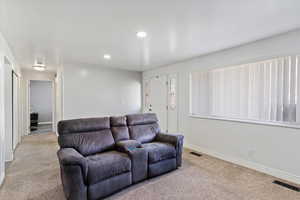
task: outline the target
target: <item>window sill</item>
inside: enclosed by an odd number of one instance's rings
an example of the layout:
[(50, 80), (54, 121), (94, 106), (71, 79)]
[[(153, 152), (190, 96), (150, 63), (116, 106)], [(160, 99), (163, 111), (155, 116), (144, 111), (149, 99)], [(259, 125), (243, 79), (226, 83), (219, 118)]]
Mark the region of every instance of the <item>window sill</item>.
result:
[(189, 114), (189, 117), (194, 118), (209, 119), (213, 120), (217, 120), (228, 121), (241, 123), (256, 124), (261, 125), (274, 126), (283, 127), (287, 128), (300, 129), (300, 125), (294, 124), (290, 124), (284, 123), (286, 124), (281, 123), (269, 122), (263, 122), (252, 120), (248, 120), (232, 118), (228, 118), (215, 116), (206, 116), (191, 114)]

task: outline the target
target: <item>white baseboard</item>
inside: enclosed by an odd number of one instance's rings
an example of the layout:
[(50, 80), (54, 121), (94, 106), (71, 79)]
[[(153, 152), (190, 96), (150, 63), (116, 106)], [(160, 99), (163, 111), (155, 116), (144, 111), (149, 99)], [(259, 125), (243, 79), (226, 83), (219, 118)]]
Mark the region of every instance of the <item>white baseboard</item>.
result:
[(5, 156), (5, 162), (10, 162), (14, 160), (14, 152), (12, 151), (10, 151), (9, 157)]
[(300, 184), (300, 176), (295, 175), (285, 171), (265, 166), (261, 164), (237, 158), (230, 156), (204, 148), (200, 147), (196, 145), (185, 143), (184, 146), (185, 147), (190, 149), (196, 151), (215, 157), (235, 164), (249, 168), (266, 174), (285, 180), (298, 184)]
[(4, 181), (5, 175), (5, 173), (4, 172), (0, 174), (0, 187), (1, 187)]
[(38, 122), (39, 125), (47, 125), (52, 124), (51, 120), (50, 122)]

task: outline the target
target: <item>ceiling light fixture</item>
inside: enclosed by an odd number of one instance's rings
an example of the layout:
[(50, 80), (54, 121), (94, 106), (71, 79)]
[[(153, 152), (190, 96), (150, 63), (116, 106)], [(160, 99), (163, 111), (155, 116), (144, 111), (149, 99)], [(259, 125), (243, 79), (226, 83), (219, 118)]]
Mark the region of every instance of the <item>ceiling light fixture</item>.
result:
[(104, 56), (104, 59), (109, 60), (111, 59), (111, 55), (107, 54), (104, 54), (103, 58)]
[(46, 69), (47, 68), (43, 65), (34, 65), (32, 66), (34, 70), (41, 71), (45, 71)]
[(136, 32), (138, 33), (136, 34), (138, 38), (143, 38), (147, 37), (147, 33), (143, 31), (138, 31), (140, 32)]
[(45, 63), (44, 65), (43, 62), (38, 61), (36, 60), (34, 65), (32, 66), (34, 70), (41, 71), (45, 71), (46, 69)]

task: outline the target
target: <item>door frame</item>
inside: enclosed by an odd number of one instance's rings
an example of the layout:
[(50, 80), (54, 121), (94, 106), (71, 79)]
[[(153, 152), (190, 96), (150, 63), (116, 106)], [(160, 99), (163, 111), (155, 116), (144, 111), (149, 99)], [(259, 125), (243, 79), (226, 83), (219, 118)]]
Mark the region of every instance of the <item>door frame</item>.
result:
[(27, 93), (26, 97), (27, 101), (27, 107), (26, 112), (27, 110), (27, 117), (26, 115), (27, 120), (26, 125), (26, 135), (28, 135), (31, 133), (30, 128), (31, 123), (30, 120), (30, 103), (31, 105), (30, 96), (30, 82), (33, 81), (44, 81), (51, 82), (51, 88), (52, 106), (52, 132), (55, 132), (56, 114), (56, 99), (55, 84), (55, 80), (47, 80), (33, 79), (30, 79), (26, 80), (26, 89)]

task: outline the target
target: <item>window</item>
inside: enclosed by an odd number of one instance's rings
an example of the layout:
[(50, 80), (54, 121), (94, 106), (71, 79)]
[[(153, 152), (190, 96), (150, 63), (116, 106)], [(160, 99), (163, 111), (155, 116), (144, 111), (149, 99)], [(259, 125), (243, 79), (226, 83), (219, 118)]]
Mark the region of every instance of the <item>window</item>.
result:
[(145, 94), (144, 99), (144, 108), (147, 110), (145, 111), (149, 111), (150, 107), (150, 80), (145, 80), (144, 87), (145, 91), (144, 96)]
[(299, 96), (300, 92), (299, 56), (287, 56), (270, 60), (236, 66), (220, 68), (208, 71), (191, 72), (190, 77), (190, 112), (192, 116), (212, 117), (235, 120), (244, 120), (256, 122), (269, 122), (279, 124), (300, 125), (300, 100)]
[(169, 80), (169, 89), (168, 87), (169, 95), (169, 101), (170, 109), (172, 109), (172, 110), (176, 109), (176, 77), (171, 77)]

